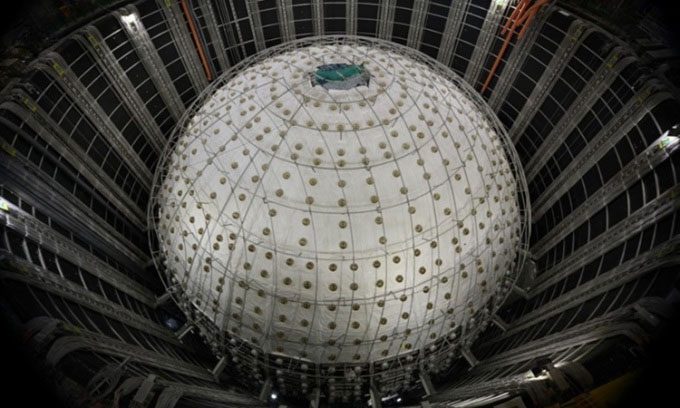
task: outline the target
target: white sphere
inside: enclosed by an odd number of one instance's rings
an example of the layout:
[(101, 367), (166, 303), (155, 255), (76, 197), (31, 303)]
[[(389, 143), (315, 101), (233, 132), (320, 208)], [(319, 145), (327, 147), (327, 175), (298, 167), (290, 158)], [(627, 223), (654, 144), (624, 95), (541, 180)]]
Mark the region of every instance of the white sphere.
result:
[[(314, 363), (364, 363), (392, 357), (433, 345), (451, 326), (474, 322), (471, 311), (485, 308), (515, 258), (521, 241), (517, 183), (500, 138), (479, 106), (459, 86), (427, 65), (395, 50), (367, 45), (320, 44), (292, 50), (252, 64), (225, 82), (218, 83), (178, 137), (177, 143), (163, 164), (166, 172), (157, 193), (159, 243), (173, 277), (182, 284), (182, 295), (214, 325), (256, 349), (279, 356), (302, 357)], [(323, 64), (343, 63), (371, 74), (369, 84), (344, 90), (327, 89), (310, 79)]]

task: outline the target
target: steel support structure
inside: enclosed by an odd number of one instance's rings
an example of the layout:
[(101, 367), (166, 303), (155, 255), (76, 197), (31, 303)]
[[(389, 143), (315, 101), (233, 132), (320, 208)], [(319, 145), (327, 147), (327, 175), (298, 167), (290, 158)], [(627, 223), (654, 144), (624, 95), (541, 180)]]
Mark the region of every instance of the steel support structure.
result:
[(517, 40), (507, 58), (506, 62), (500, 69), (500, 73), (497, 81), (491, 92), (488, 102), (494, 111), (498, 113), (519, 73), (536, 42), (549, 16), (554, 10), (552, 4), (547, 6), (540, 8), (533, 22), (529, 27), (522, 38)]
[(407, 39), (407, 46), (418, 50), (421, 42), (423, 30), (429, 6), (429, 0), (417, 0), (413, 2), (413, 6), (411, 14), (410, 26)]
[(624, 242), (634, 233), (642, 230), (664, 216), (673, 212), (680, 207), (680, 202), (676, 199), (680, 192), (680, 185), (676, 185), (631, 214), (626, 218), (576, 250), (558, 263), (537, 277), (530, 291), (530, 295), (534, 295), (550, 286), (609, 250)]
[[(680, 143), (674, 142), (666, 146), (663, 136), (658, 141), (652, 144), (625, 166), (604, 185), (589, 197), (584, 202), (565, 217), (531, 248), (535, 256), (541, 256), (550, 248), (559, 242), (575, 228), (613, 200), (620, 194), (624, 192), (640, 179), (640, 176), (653, 169), (661, 163), (669, 158), (673, 151), (680, 147)], [(588, 169), (593, 165), (583, 165), (582, 169)], [(616, 143), (610, 140), (606, 146), (610, 143)]]
[(159, 128), (144, 102), (121, 66), (104, 40), (98, 29), (93, 26), (86, 26), (73, 36), (95, 59), (99, 68), (104, 74), (107, 80), (117, 92), (121, 101), (134, 117), (137, 124), (144, 131), (147, 140), (152, 146), (156, 152), (160, 154), (165, 146), (166, 137)]
[(152, 173), (137, 153), (124, 137), (99, 104), (79, 80), (61, 56), (55, 52), (50, 51), (41, 55), (41, 57), (33, 63), (35, 68), (40, 70), (56, 81), (78, 108), (96, 128), (101, 134), (104, 139), (123, 160), (144, 187), (149, 188), (153, 177)]
[(206, 22), (206, 27), (212, 40), (216, 56), (222, 72), (226, 71), (231, 67), (227, 55), (227, 48), (219, 32), (216, 13), (213, 7), (213, 3), (209, 1), (201, 1), (197, 3), (202, 12), (202, 14)]
[(130, 41), (136, 50), (146, 70), (173, 118), (178, 121), (186, 109), (175, 87), (170, 85), (172, 81), (150, 37), (139, 16), (139, 13), (134, 6), (129, 6), (111, 14), (117, 18), (124, 29)]
[(459, 1), (454, 1), (450, 7), (445, 26), (442, 32), (442, 38), (440, 47), (438, 52), (437, 59), (439, 62), (450, 67), (463, 24), (466, 11), (469, 5), (469, 0), (461, 0)]
[(559, 77), (578, 48), (590, 33), (590, 30), (586, 30), (583, 23), (576, 21), (570, 25), (570, 26), (565, 36), (560, 43), (553, 57), (546, 67), (543, 73), (536, 83), (522, 108), (515, 119), (509, 131), (512, 139), (516, 143), (529, 125), (535, 112), (542, 104), (551, 89), (555, 81)]
[[(92, 214), (92, 210), (79, 200), (72, 200), (73, 196), (60, 185), (55, 183), (42, 172), (34, 168), (31, 162), (24, 161), (16, 157), (9, 160), (0, 160), (0, 169), (5, 177), (2, 181), (16, 191), (25, 194), (38, 203), (50, 203), (40, 208), (51, 217), (57, 219), (70, 226), (71, 230), (79, 232), (84, 239), (91, 239), (91, 243), (98, 243), (100, 248), (109, 253), (118, 255), (123, 263), (135, 265), (143, 264), (150, 259), (148, 255), (135, 246), (109, 224), (99, 217)], [(30, 185), (30, 189), (25, 188)]]
[(377, 37), (384, 40), (390, 40), (392, 36), (394, 21), (394, 16), (396, 4), (396, 0), (384, 0), (380, 4), (379, 18), (377, 22), (378, 26)]
[[(70, 136), (47, 115), (27, 93), (19, 89), (14, 89), (11, 96), (11, 100), (1, 104), (0, 107), (14, 114), (23, 120), (25, 124), (29, 127), (72, 165), (79, 173), (72, 175), (75, 180), (80, 175), (89, 183), (104, 197), (114, 205), (116, 210), (133, 222), (142, 223), (144, 218), (144, 212), (129, 196), (101, 167), (101, 163), (94, 162), (80, 146), (76, 144)], [(27, 167), (34, 168), (35, 164), (27, 160), (23, 160), (14, 154), (15, 159), (22, 161)], [(10, 126), (18, 133), (23, 132), (12, 123)], [(39, 173), (39, 169), (34, 170)]]
[(322, 5), (323, 0), (310, 0), (311, 4), (311, 10), (313, 31), (315, 36), (321, 36), (325, 34), (324, 14), (323, 3)]
[(545, 137), (535, 153), (525, 167), (525, 173), (528, 181), (533, 180), (546, 162), (555, 152), (568, 136), (570, 132), (584, 117), (595, 103), (604, 93), (626, 67), (636, 60), (632, 57), (622, 57), (624, 50), (615, 48), (585, 86), (578, 96), (551, 130)]
[(58, 366), (62, 359), (71, 353), (81, 350), (85, 350), (100, 354), (114, 356), (165, 370), (209, 382), (214, 382), (213, 378), (209, 371), (203, 367), (188, 363), (178, 359), (117, 340), (80, 328), (76, 328), (64, 323), (65, 335), (55, 340), (47, 353), (46, 360), (48, 364), (54, 367)]
[[(9, 280), (21, 282), (81, 305), (103, 315), (177, 346), (181, 344), (168, 329), (149, 319), (101, 296), (81, 286), (67, 280), (62, 277), (23, 260), (11, 256), (12, 270), (0, 270), (0, 280)], [(0, 250), (0, 255), (9, 255), (5, 250)]]
[(295, 39), (295, 29), (292, 0), (282, 0), (277, 3), (277, 10), (282, 38), (283, 42), (291, 41)]
[(358, 7), (357, 2), (362, 0), (346, 0), (346, 8), (345, 12), (346, 16), (345, 21), (346, 19), (346, 31), (348, 35), (357, 35)]
[(657, 86), (652, 82), (644, 85), (609, 122), (571, 162), (558, 176), (538, 197), (533, 204), (533, 213), (536, 219), (540, 219), (575, 183), (579, 181), (588, 170), (593, 167), (602, 156), (623, 137), (647, 114), (656, 106), (662, 102), (673, 97), (668, 92), (658, 92)]
[(532, 325), (561, 313), (611, 289), (624, 284), (640, 277), (647, 273), (663, 267), (676, 265), (680, 264), (680, 256), (674, 253), (680, 240), (676, 238), (669, 241), (648, 252), (620, 265), (588, 282), (532, 311), (512, 322), (510, 328), (500, 336), (493, 341), (500, 340), (527, 328)]
[(492, 2), (488, 10), (481, 28), (478, 38), (468, 65), (463, 78), (474, 87), (481, 73), (488, 56), (492, 54), (493, 50), (492, 47), (502, 26), (503, 17), (509, 12), (512, 1), (508, 0), (497, 0)]
[(179, 51), (180, 57), (184, 65), (190, 80), (197, 94), (201, 92), (208, 85), (208, 81), (205, 72), (201, 69), (202, 65), (196, 48), (192, 40), (182, 11), (178, 1), (155, 0), (156, 1), (169, 28), (169, 33)]
[(622, 335), (630, 338), (641, 346), (645, 341), (647, 335), (643, 329), (626, 315), (630, 313), (629, 309), (618, 310), (610, 314), (600, 317), (559, 332), (523, 344), (485, 359), (473, 369), (475, 374), (495, 370), (541, 357), (574, 347), (596, 342), (612, 337)]
[(39, 243), (43, 247), (60, 256), (77, 266), (86, 270), (95, 276), (143, 303), (151, 307), (154, 305), (154, 297), (151, 291), (109, 265), (94, 255), (86, 251), (81, 247), (55, 231), (47, 225), (37, 220), (12, 204), (7, 204), (11, 210), (0, 215), (0, 224), (16, 231), (25, 237)]

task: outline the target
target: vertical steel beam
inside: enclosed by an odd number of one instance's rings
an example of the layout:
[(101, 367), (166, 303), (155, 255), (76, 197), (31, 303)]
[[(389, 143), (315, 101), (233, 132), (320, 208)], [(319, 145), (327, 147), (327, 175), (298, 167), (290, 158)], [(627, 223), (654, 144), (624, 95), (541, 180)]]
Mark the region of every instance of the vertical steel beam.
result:
[(493, 50), (492, 48), (501, 27), (503, 17), (510, 8), (511, 0), (497, 0), (491, 2), (483, 23), (469, 63), (465, 72), (464, 78), (468, 83), (474, 87), (486, 60)]
[[(532, 247), (532, 253), (539, 256), (569, 233), (574, 228), (587, 219), (605, 205), (640, 179), (641, 175), (655, 167), (670, 156), (670, 153), (678, 147), (678, 142), (664, 147), (664, 137), (661, 137), (625, 166), (605, 184), (565, 217)], [(635, 112), (621, 127), (617, 127), (613, 132), (600, 133), (594, 142), (599, 142), (590, 151), (590, 145), (585, 147), (584, 151), (572, 161), (562, 174), (568, 174), (561, 177), (549, 187), (558, 186), (562, 188), (551, 188), (550, 192), (556, 193), (558, 197), (548, 202), (541, 200), (540, 216), (544, 215), (548, 208), (577, 182), (581, 179), (585, 173), (595, 165), (599, 159), (629, 131), (646, 112)], [(670, 98), (669, 94), (660, 94), (655, 100), (661, 100), (666, 96)], [(612, 136), (612, 140), (608, 141), (603, 140), (608, 136)], [(540, 200), (545, 197), (541, 193)]]
[[(220, 19), (224, 29), (228, 49), (234, 61), (238, 61), (243, 56), (247, 55), (244, 38), (243, 37), (234, 4), (234, 0), (226, 0), (222, 1), (219, 0), (212, 2), (217, 8)], [(240, 48), (240, 53), (235, 50)], [(234, 15), (233, 19), (229, 18)]]
[(553, 9), (551, 5), (539, 9), (538, 13), (533, 22), (527, 30), (522, 38), (517, 40), (510, 53), (504, 66), (502, 66), (496, 85), (493, 87), (489, 102), (494, 111), (498, 112), (518, 74), (542, 30), (542, 29)]
[(377, 37), (381, 39), (390, 40), (392, 36), (394, 21), (394, 16), (396, 4), (396, 0), (385, 0), (380, 3), (380, 10), (379, 14), (378, 27)]
[(348, 35), (357, 35), (357, 22), (358, 18), (357, 5), (357, 0), (346, 0), (346, 31)]
[(469, 4), (469, 0), (456, 0), (450, 7), (443, 33), (441, 44), (437, 56), (437, 60), (447, 66), (450, 66), (460, 34), (459, 34), (463, 24), (465, 13)]
[(146, 188), (150, 188), (153, 176), (148, 168), (137, 153), (114, 124), (100, 105), (80, 81), (60, 55), (52, 51), (45, 53), (35, 62), (35, 66), (40, 68), (57, 82), (80, 110), (103, 136), (108, 144), (123, 158), (126, 165), (132, 170), (136, 177)]
[(278, 8), (278, 12), (280, 27), (282, 35), (283, 42), (287, 42), (291, 41), (295, 39), (295, 30), (293, 8), (292, 4), (292, 0), (282, 0), (277, 3)]
[(99, 193), (116, 206), (117, 210), (132, 221), (142, 223), (145, 218), (144, 212), (116, 182), (101, 169), (101, 163), (95, 163), (80, 146), (76, 144), (54, 120), (28, 95), (17, 89), (13, 89), (12, 96), (16, 101), (3, 103), (2, 107), (20, 117), (32, 130), (38, 134), (76, 169), (82, 177), (88, 181)]
[(461, 349), (461, 354), (471, 367), (474, 367), (479, 364), (479, 360), (476, 358), (472, 352), (469, 347), (465, 346)]
[(632, 57), (621, 58), (620, 50), (614, 50), (607, 60), (595, 73), (578, 96), (543, 141), (525, 167), (526, 178), (529, 183), (533, 179), (561, 145), (569, 134), (590, 110), (597, 100), (609, 87), (626, 67), (636, 60)]
[(130, 404), (130, 408), (142, 408), (147, 407), (153, 395), (152, 391), (156, 380), (156, 375), (150, 373), (144, 380), (139, 387), (135, 393)]
[[(676, 197), (680, 194), (680, 185), (676, 185), (628, 216), (625, 220), (618, 223), (576, 250), (557, 264), (542, 274), (536, 279), (535, 286), (530, 289), (530, 296), (538, 293), (567, 276), (572, 272), (584, 266), (593, 260), (630, 238), (632, 234), (641, 231), (646, 227), (653, 224), (658, 220), (678, 209), (680, 204)], [(669, 242), (680, 240), (677, 236)]]
[(172, 295), (172, 293), (168, 291), (167, 291), (160, 296), (156, 297), (155, 301), (153, 305), (154, 308), (157, 308), (163, 305), (171, 299)]
[(407, 46), (418, 50), (421, 41), (425, 20), (429, 6), (429, 0), (415, 0), (413, 4), (409, 31), (407, 39)]
[(653, 81), (645, 84), (614, 116), (609, 122), (568, 165), (545, 190), (543, 190), (535, 201), (535, 212), (532, 212), (536, 220), (543, 216), (548, 209), (579, 180), (592, 167), (596, 164), (598, 160), (649, 112), (657, 105), (673, 96), (666, 92), (658, 92), (659, 86)]
[(436, 392), (435, 388), (428, 373), (425, 371), (420, 371), (419, 374), (419, 379), (422, 385), (425, 392), (425, 396), (428, 397), (434, 395)]
[(319, 388), (315, 388), (312, 393), (311, 395), (310, 402), (310, 408), (319, 408), (321, 407), (320, 402), (321, 393)]
[(93, 26), (86, 26), (74, 38), (81, 44), (94, 56), (99, 68), (104, 74), (107, 80), (117, 92), (121, 100), (132, 114), (137, 125), (144, 131), (147, 140), (158, 153), (162, 152), (166, 142), (166, 136), (162, 132), (123, 69), (104, 40), (98, 29)]
[(579, 46), (592, 30), (585, 30), (584, 24), (577, 20), (570, 26), (568, 31), (555, 52), (550, 62), (534, 87), (521, 110), (517, 116), (508, 132), (515, 144), (524, 132), (533, 118), (536, 111), (542, 104), (551, 89), (555, 81), (561, 74), (569, 61), (573, 56)]
[(264, 402), (268, 401), (269, 399), (272, 387), (272, 383), (271, 378), (268, 377), (263, 385), (261, 389), (258, 397), (259, 401)]
[(372, 384), (371, 384), (369, 388), (369, 392), (370, 400), (372, 408), (381, 408), (382, 406), (381, 401), (382, 403), (381, 395), (376, 386)]
[(255, 44), (257, 52), (262, 51), (265, 47), (265, 43), (263, 29), (258, 2), (257, 0), (246, 0), (246, 6), (248, 13), (248, 18), (250, 19), (251, 25), (255, 40)]
[(177, 340), (181, 340), (187, 335), (194, 329), (194, 324), (188, 321), (177, 331)]
[[(212, 44), (216, 54), (217, 59), (221, 68), (221, 72), (226, 71), (230, 66), (230, 65), (226, 52), (227, 49), (218, 28), (218, 22), (212, 2), (206, 0), (197, 2), (201, 10), (206, 23), (206, 27), (212, 40)], [(219, 73), (215, 73), (216, 77)]]
[(213, 376), (216, 382), (218, 382), (219, 378), (226, 367), (228, 361), (226, 356), (222, 356), (218, 361), (215, 366), (211, 371), (211, 373)]
[(139, 13), (131, 6), (126, 9), (122, 9), (111, 14), (118, 19), (121, 25), (125, 30), (129, 39), (136, 50), (146, 70), (166, 105), (170, 113), (177, 122), (179, 120), (186, 109), (175, 87), (170, 85), (172, 81), (148, 33), (139, 17)]
[(188, 74), (190, 81), (198, 94), (209, 84), (204, 70), (200, 68), (202, 65), (198, 55), (198, 52), (192, 40), (182, 11), (178, 2), (174, 1), (156, 0), (157, 5), (161, 10), (166, 23), (169, 28), (169, 33), (179, 51), (180, 57)]
[(311, 0), (311, 4), (312, 24), (314, 33), (317, 37), (325, 34), (324, 13), (322, 2), (324, 0)]
[(492, 317), (492, 323), (494, 323), (499, 329), (503, 331), (507, 331), (508, 327), (508, 325), (498, 314), (494, 314)]
[(93, 214), (91, 209), (79, 200), (73, 200), (73, 192), (68, 191), (42, 172), (32, 168), (36, 165), (31, 162), (15, 159), (7, 160), (3, 158), (0, 162), (0, 174), (4, 183), (14, 190), (28, 195), (37, 202), (50, 204), (40, 208), (51, 217), (60, 219), (74, 231), (78, 231), (83, 238), (88, 239), (107, 252), (123, 259), (126, 264), (138, 265), (148, 260), (149, 257), (103, 219)]

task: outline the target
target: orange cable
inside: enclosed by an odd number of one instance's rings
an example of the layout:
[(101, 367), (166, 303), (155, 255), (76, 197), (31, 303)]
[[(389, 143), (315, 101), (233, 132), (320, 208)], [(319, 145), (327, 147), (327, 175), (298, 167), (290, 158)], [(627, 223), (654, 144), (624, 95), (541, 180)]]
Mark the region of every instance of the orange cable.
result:
[[(488, 75), (483, 85), (480, 93), (482, 94), (485, 92), (489, 85), (493, 76), (497, 70), (503, 56), (509, 44), (512, 35), (506, 35), (502, 46), (496, 58)], [(514, 29), (514, 24), (513, 27)]]
[(196, 47), (208, 81), (212, 81), (212, 74), (207, 61), (205, 53), (198, 34), (196, 27), (185, 0), (181, 0), (180, 4), (187, 20), (191, 31), (192, 37)]
[(507, 19), (501, 31), (501, 35), (505, 35), (510, 28), (511, 24), (514, 24), (516, 20), (522, 13), (524, 9), (529, 2), (529, 0), (520, 0), (520, 1), (511, 14)]
[(529, 9), (527, 11), (524, 24), (518, 35), (518, 38), (522, 38), (528, 28), (540, 9), (542, 7), (547, 4), (550, 0), (539, 0), (536, 4)]
[(496, 57), (491, 69), (488, 74), (480, 92), (482, 94), (487, 90), (490, 83), (499, 66), (513, 35), (520, 26), (522, 26), (518, 34), (518, 38), (522, 38), (541, 7), (547, 4), (551, 0), (539, 0), (529, 7), (531, 0), (521, 0), (506, 21), (501, 31), (501, 35), (504, 35), (504, 42)]

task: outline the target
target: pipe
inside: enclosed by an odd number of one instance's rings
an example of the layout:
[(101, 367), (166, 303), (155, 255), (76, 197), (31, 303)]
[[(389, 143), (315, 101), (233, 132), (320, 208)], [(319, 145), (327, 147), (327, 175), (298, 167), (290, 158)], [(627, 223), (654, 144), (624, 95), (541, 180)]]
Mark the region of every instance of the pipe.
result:
[[(540, 5), (539, 7), (530, 9), (524, 25), (520, 31), (518, 35), (519, 39), (523, 38), (524, 35), (526, 31), (531, 24), (533, 20), (537, 14), (540, 8)], [(547, 1), (543, 3), (547, 3)]]
[(192, 38), (196, 47), (208, 81), (212, 81), (213, 77), (204, 51), (203, 46), (199, 37), (197, 29), (187, 4), (186, 0), (180, 0), (180, 4), (184, 15), (187, 21), (191, 32)]
[(531, 0), (520, 0), (520, 1), (506, 21), (501, 31), (501, 35), (506, 35), (507, 31), (510, 30), (511, 24), (514, 24), (518, 16), (520, 16), (529, 2)]
[[(211, 54), (208, 48), (208, 40), (204, 32), (200, 30), (197, 31), (200, 36), (201, 42), (205, 47), (207, 54)], [(189, 10), (194, 21), (198, 21), (195, 10), (194, 1), (192, 0), (188, 0)], [(212, 72), (216, 76), (219, 71), (212, 59), (208, 58), (207, 61)], [(199, 1), (205, 1), (201, 0)]]
[(484, 83), (480, 92), (482, 95), (487, 90), (489, 85), (499, 66), (510, 42), (517, 29), (521, 27), (518, 33), (518, 38), (522, 38), (539, 10), (551, 0), (539, 0), (530, 7), (531, 0), (521, 0), (506, 21), (501, 31), (501, 35), (505, 36), (503, 44), (497, 55)]

